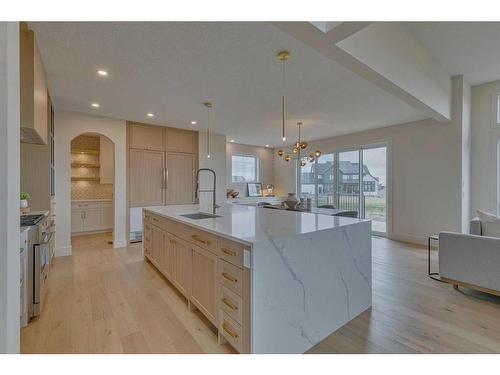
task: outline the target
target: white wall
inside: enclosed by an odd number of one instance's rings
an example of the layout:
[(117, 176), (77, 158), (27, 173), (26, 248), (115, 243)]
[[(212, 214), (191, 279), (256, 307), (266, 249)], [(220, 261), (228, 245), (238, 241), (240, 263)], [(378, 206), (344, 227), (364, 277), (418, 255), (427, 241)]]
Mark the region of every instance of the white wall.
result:
[(0, 22), (0, 353), (18, 353), (20, 340), (20, 290), (19, 286), (20, 274), (20, 267), (19, 248), (20, 244), (19, 227), (20, 160), (19, 75), (19, 24), (15, 22)]
[[(207, 132), (199, 131), (199, 168), (212, 168), (216, 173), (217, 181), (216, 188), (217, 192), (216, 201), (219, 205), (226, 203), (226, 136), (214, 133), (210, 133), (210, 158), (207, 158)], [(203, 189), (212, 188), (212, 178), (208, 173), (202, 172), (203, 173), (200, 177), (200, 187)], [(202, 205), (212, 204), (212, 196), (208, 193), (201, 193), (199, 203)]]
[[(461, 194), (460, 177), (460, 140), (459, 133), (452, 122), (443, 123), (433, 120), (415, 122), (362, 132), (310, 142), (310, 149), (320, 149), (323, 154), (351, 147), (357, 147), (382, 142), (388, 142), (390, 150), (388, 159), (392, 183), (389, 180), (389, 197), (392, 210), (392, 221), (388, 230), (390, 238), (417, 243), (425, 243), (428, 236), (443, 230), (460, 231), (460, 198)], [(275, 156), (274, 173), (278, 195), (295, 191), (295, 171), (293, 164)]]
[(500, 214), (499, 208), (497, 205), (497, 198), (498, 186), (497, 179), (498, 159), (496, 153), (496, 146), (500, 138), (500, 127), (495, 127), (494, 110), (495, 106), (494, 97), (500, 93), (500, 81), (497, 81), (472, 87), (472, 114), (471, 118), (472, 128), (471, 140), (472, 138), (471, 185), (471, 213), (474, 217), (477, 209)]
[(84, 133), (92, 133), (101, 134), (107, 137), (114, 143), (115, 177), (114, 184), (115, 188), (114, 203), (115, 214), (113, 239), (115, 248), (126, 246), (126, 124), (125, 120), (119, 120), (70, 112), (55, 112), (55, 158), (56, 180), (56, 256), (71, 255), (71, 183), (70, 179), (71, 167), (70, 143), (73, 138)]
[(440, 120), (450, 119), (452, 107), (451, 98), (452, 89), (450, 76), (429, 54), (413, 35), (402, 25), (398, 23), (376, 22), (340, 42), (338, 46), (393, 83), (430, 108), (442, 117)]
[(226, 159), (227, 170), (226, 187), (239, 192), (239, 197), (245, 197), (248, 195), (246, 183), (232, 183), (232, 161), (231, 156), (235, 154), (252, 156), (257, 157), (259, 161), (258, 172), (259, 173), (258, 182), (261, 182), (264, 188), (268, 184), (273, 183), (273, 150), (265, 147), (256, 146), (233, 143), (227, 143), (226, 149), (227, 151), (227, 161)]
[(471, 169), (471, 120), (470, 116), (471, 100), (471, 89), (469, 84), (465, 81), (463, 76), (456, 76), (452, 78), (453, 91), (452, 104), (453, 102), (452, 120), (455, 125), (455, 129), (460, 139), (461, 155), (461, 159), (459, 164), (461, 180), (460, 179), (461, 189), (461, 207), (460, 228), (463, 233), (468, 233), (470, 228), (471, 208), (471, 177), (470, 173)]

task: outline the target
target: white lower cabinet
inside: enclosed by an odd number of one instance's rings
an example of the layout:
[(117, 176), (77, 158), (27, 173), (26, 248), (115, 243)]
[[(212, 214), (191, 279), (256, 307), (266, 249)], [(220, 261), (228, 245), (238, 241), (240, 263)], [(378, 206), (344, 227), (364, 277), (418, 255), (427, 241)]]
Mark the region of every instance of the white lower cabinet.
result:
[(113, 203), (109, 201), (78, 201), (76, 202), (72, 202), (71, 223), (71, 228), (72, 234), (80, 233), (109, 231), (113, 229), (114, 217)]

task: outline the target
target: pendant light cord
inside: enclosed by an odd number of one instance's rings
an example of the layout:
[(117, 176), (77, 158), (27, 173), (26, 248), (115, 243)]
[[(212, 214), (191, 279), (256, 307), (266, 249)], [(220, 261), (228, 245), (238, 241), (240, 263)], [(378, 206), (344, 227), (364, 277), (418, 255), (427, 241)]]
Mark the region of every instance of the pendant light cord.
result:
[(282, 137), (283, 141), (286, 141), (285, 126), (286, 103), (286, 59), (282, 59), (282, 86), (283, 84), (282, 90), (283, 88), (282, 97)]

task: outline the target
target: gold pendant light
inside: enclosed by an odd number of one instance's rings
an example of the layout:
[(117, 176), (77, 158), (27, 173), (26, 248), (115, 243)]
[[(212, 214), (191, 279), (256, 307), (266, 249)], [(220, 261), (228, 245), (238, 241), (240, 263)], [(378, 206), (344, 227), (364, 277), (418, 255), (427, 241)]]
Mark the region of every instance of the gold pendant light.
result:
[(210, 151), (210, 111), (212, 108), (212, 103), (210, 102), (206, 102), (202, 104), (207, 108), (207, 154), (207, 158), (211, 158)]
[[(308, 147), (308, 143), (301, 140), (301, 130), (302, 122), (297, 122), (298, 130), (298, 141), (294, 143), (292, 149), (288, 151), (281, 149), (277, 151), (278, 156), (282, 157), (284, 156), (285, 161), (298, 160), (301, 167), (305, 166), (307, 161), (303, 159), (302, 151), (306, 152), (305, 151)], [(317, 149), (314, 153), (310, 153), (306, 160), (311, 163), (321, 156), (321, 151)]]
[(286, 98), (285, 94), (286, 90), (285, 83), (286, 79), (286, 63), (290, 57), (290, 53), (288, 51), (284, 50), (279, 52), (277, 56), (280, 61), (281, 61), (282, 65), (282, 76), (283, 84), (282, 91), (283, 89), (282, 96), (282, 141), (286, 141), (285, 127), (286, 115)]

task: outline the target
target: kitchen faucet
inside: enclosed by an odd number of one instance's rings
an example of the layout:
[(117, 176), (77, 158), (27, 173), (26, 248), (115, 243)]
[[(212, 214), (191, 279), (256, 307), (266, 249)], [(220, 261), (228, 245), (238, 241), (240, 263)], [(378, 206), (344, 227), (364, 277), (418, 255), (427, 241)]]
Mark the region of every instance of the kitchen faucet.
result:
[[(215, 216), (216, 212), (216, 208), (220, 208), (219, 207), (216, 203), (216, 174), (214, 170), (213, 169), (205, 168), (201, 168), (197, 170), (196, 175), (196, 183), (195, 198), (198, 199), (198, 193), (203, 192), (209, 192), (213, 193), (213, 213)], [(205, 171), (210, 172), (213, 174), (213, 189), (211, 190), (199, 190), (199, 175), (201, 171)]]

